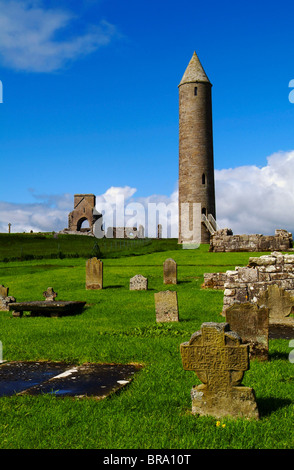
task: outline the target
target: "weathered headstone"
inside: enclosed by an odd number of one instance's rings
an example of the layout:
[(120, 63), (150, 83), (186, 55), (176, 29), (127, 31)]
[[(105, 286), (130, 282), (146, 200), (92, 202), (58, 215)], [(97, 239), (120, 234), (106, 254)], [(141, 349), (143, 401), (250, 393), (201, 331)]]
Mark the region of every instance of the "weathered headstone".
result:
[(145, 277), (139, 274), (137, 275), (136, 275), (130, 279), (130, 290), (147, 290), (148, 286), (148, 279)]
[(58, 295), (54, 290), (52, 287), (48, 287), (46, 291), (43, 292), (43, 296), (44, 296), (46, 301), (54, 301), (57, 295)]
[(86, 289), (89, 290), (102, 289), (103, 287), (103, 262), (95, 257), (88, 259), (86, 265)]
[(15, 302), (15, 298), (11, 296), (8, 296), (9, 288), (2, 285), (0, 285), (0, 311), (9, 311), (9, 304)]
[(242, 344), (241, 339), (236, 332), (231, 331), (228, 323), (217, 323), (210, 322), (202, 324), (201, 330), (194, 333), (188, 342), (182, 343), (180, 348), (184, 370), (192, 370), (203, 383), (193, 387), (191, 391), (192, 403), (192, 414), (209, 415), (219, 418), (230, 416), (235, 418), (244, 417), (250, 419), (258, 419), (259, 415), (254, 390), (249, 387), (241, 386), (244, 372), (249, 369), (249, 344)]
[(155, 301), (156, 321), (159, 322), (166, 322), (179, 321), (178, 306), (177, 296), (177, 292), (173, 291), (167, 291), (169, 290), (160, 292), (154, 294)]
[(288, 291), (283, 288), (275, 284), (267, 286), (269, 287), (260, 294), (257, 300), (257, 305), (262, 305), (267, 307), (269, 311), (269, 337), (272, 339), (284, 338), (285, 339), (290, 339), (294, 338), (294, 319), (293, 315), (294, 305), (294, 300), (293, 291)]
[(269, 309), (265, 307), (259, 307), (255, 304), (247, 302), (248, 303), (234, 304), (226, 310), (226, 320), (229, 325), (231, 330), (236, 332), (241, 337), (243, 342), (249, 343), (250, 359), (268, 360), (269, 328)]
[(163, 264), (163, 274), (164, 284), (177, 284), (177, 263), (171, 258), (167, 258)]
[(257, 305), (263, 305), (269, 308), (269, 315), (270, 319), (279, 319), (287, 317), (294, 311), (294, 296), (281, 287), (275, 284), (269, 285), (265, 291), (261, 293), (257, 301)]
[(0, 297), (4, 297), (3, 298), (8, 296), (9, 288), (7, 287), (2, 286), (4, 285), (0, 285)]

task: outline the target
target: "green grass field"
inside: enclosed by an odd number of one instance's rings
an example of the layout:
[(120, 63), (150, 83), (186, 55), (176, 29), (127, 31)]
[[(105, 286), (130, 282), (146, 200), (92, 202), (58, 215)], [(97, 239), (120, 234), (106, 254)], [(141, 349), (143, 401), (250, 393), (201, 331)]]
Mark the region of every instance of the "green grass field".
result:
[[(294, 379), (294, 364), (289, 361), (289, 340), (270, 340), (269, 348), (270, 358), (268, 362), (251, 361), (250, 368), (245, 374), (243, 384), (254, 388), (260, 414), (260, 421), (223, 419), (219, 427), (214, 417), (196, 417), (191, 414), (190, 391), (193, 385), (200, 383), (194, 373), (183, 370), (179, 348), (206, 321), (225, 321), (221, 315), (223, 292), (201, 289), (204, 272), (225, 271), (239, 265), (246, 265), (249, 257), (257, 254), (241, 253), (209, 253), (206, 244), (196, 250), (180, 250), (175, 241), (163, 241), (139, 247), (134, 255), (122, 249), (115, 257), (105, 256), (103, 260), (104, 270), (104, 288), (100, 291), (86, 291), (85, 286), (85, 257), (90, 246), (88, 237), (80, 237), (78, 246), (73, 243), (72, 251), (81, 257), (50, 258), (51, 248), (43, 246), (43, 259), (0, 261), (0, 281), (18, 301), (43, 300), (42, 292), (50, 286), (57, 292), (59, 300), (82, 300), (88, 302), (82, 315), (57, 318), (29, 317), (13, 318), (9, 312), (0, 312), (0, 340), (3, 346), (3, 359), (10, 361), (65, 361), (78, 364), (86, 362), (139, 363), (144, 366), (126, 388), (102, 400), (63, 398), (50, 395), (1, 397), (0, 448), (8, 449), (294, 449), (293, 411)], [(166, 289), (177, 290), (180, 322), (158, 325), (155, 320), (154, 293)], [(170, 256), (178, 263), (178, 284), (174, 286), (163, 285), (162, 263)], [(129, 279), (137, 273), (148, 277), (148, 291), (129, 291)], [(0, 258), (13, 258), (13, 249), (10, 253), (1, 246)], [(37, 255), (32, 242), (32, 254)], [(150, 253), (139, 254), (148, 248)]]

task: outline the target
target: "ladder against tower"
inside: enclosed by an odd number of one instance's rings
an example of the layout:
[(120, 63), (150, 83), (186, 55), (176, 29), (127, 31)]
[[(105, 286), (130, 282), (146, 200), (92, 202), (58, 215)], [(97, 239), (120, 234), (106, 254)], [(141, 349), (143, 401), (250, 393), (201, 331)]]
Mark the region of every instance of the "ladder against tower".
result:
[(205, 214), (202, 214), (202, 223), (204, 223), (207, 229), (210, 233), (212, 236), (216, 231), (220, 230), (220, 228), (212, 214), (208, 214), (207, 218)]

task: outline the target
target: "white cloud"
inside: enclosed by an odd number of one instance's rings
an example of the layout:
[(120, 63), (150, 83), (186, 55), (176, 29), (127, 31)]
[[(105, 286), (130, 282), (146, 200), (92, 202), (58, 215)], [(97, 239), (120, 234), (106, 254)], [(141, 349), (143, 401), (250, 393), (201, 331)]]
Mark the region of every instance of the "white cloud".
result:
[[(223, 228), (227, 227), (232, 229), (234, 234), (253, 233), (274, 234), (275, 229), (282, 228), (294, 233), (294, 151), (276, 153), (268, 157), (266, 166), (260, 168), (251, 165), (215, 171), (217, 218), (219, 225)], [(39, 202), (31, 204), (14, 204), (0, 201), (0, 232), (8, 232), (8, 223), (12, 223), (12, 232), (35, 231), (58, 231), (67, 227), (69, 213), (73, 208), (73, 195), (68, 194), (58, 195), (37, 195), (31, 190), (33, 197)], [(96, 204), (97, 210), (106, 207), (115, 214), (116, 204), (117, 199), (124, 202), (124, 207), (130, 209), (125, 218), (125, 225), (132, 217), (132, 221), (137, 220), (144, 225), (147, 234), (148, 208), (153, 204), (171, 209), (171, 215), (163, 210), (160, 214), (163, 218), (159, 223), (164, 224), (168, 222), (169, 227), (168, 233), (177, 234), (178, 218), (178, 192), (177, 188), (171, 195), (153, 195), (145, 197), (136, 197), (137, 189), (129, 186), (122, 187), (110, 187), (104, 194), (96, 196)], [(107, 226), (114, 226), (113, 221), (109, 220)], [(142, 221), (142, 208), (145, 213)], [(124, 224), (119, 221), (118, 226)]]
[(177, 237), (178, 225), (178, 218), (177, 189), (171, 196), (159, 195), (153, 195), (146, 197), (136, 197), (137, 188), (126, 187), (111, 187), (102, 196), (96, 196), (96, 209), (103, 214), (105, 230), (107, 231), (107, 227), (137, 226), (138, 229), (141, 224), (145, 229), (145, 235), (151, 237), (157, 237), (157, 225), (161, 223), (163, 236), (168, 236)]
[(42, 196), (34, 195), (35, 199), (39, 199), (43, 202), (28, 204), (20, 204), (5, 202), (0, 202), (0, 232), (8, 232), (8, 224), (12, 223), (11, 230), (13, 233), (35, 231), (33, 232), (52, 231), (58, 231), (64, 229), (67, 224), (67, 217), (72, 208), (73, 203), (70, 195), (66, 194), (60, 196)]
[(118, 198), (122, 198), (126, 201), (130, 199), (135, 193), (137, 190), (136, 188), (132, 188), (128, 186), (123, 186), (125, 187), (110, 187), (104, 194), (96, 196), (96, 206), (99, 211), (99, 204), (105, 202), (111, 204), (115, 204)]
[(215, 171), (217, 220), (220, 226), (231, 228), (235, 234), (251, 233), (274, 234), (275, 229), (281, 228), (286, 229), (294, 233), (294, 151), (275, 153), (268, 157), (266, 166), (259, 168), (253, 165)]
[(97, 50), (101, 46), (107, 45), (116, 34), (116, 27), (105, 21), (101, 21), (96, 25), (90, 27), (80, 36), (71, 36), (61, 40), (57, 40), (57, 34), (67, 32), (77, 18), (70, 12), (59, 9), (45, 9), (40, 1), (22, 0), (0, 0), (0, 56), (3, 64), (7, 66), (18, 70), (38, 72), (49, 72), (57, 70), (64, 66), (67, 62)]

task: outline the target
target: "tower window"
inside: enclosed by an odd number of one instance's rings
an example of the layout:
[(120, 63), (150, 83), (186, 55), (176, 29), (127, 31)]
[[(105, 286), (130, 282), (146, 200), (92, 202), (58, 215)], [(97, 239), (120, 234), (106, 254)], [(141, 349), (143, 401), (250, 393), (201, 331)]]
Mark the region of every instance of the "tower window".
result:
[(202, 175), (202, 183), (204, 186), (206, 182), (206, 178), (204, 172)]
[(197, 87), (194, 87), (194, 96), (197, 96)]
[(206, 208), (203, 207), (201, 213), (202, 211), (202, 214), (206, 215)]

